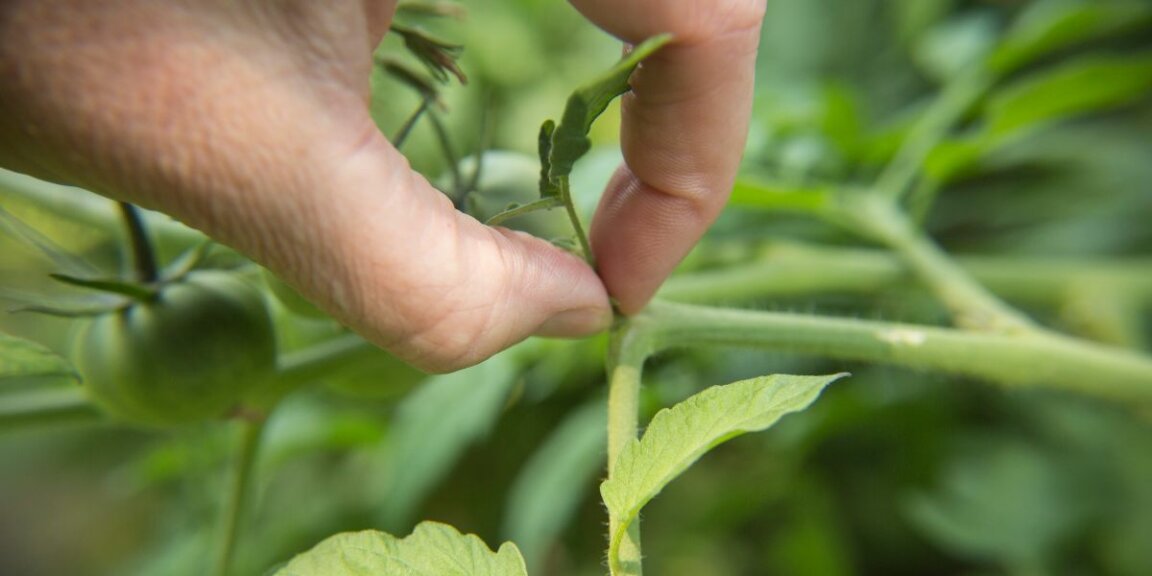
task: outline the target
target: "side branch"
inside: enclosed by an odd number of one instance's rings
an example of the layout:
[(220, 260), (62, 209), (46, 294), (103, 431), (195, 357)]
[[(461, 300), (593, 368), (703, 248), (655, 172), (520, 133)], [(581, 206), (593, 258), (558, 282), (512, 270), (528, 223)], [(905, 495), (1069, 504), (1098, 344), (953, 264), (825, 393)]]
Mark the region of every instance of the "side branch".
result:
[(1031, 332), (1012, 334), (969, 331), (928, 326), (849, 319), (835, 319), (794, 314), (722, 309), (657, 301), (648, 307), (644, 325), (657, 349), (708, 344), (767, 348), (844, 359), (871, 361), (978, 378), (1008, 386), (1036, 386), (1067, 390), (1118, 401), (1152, 403), (1152, 359), (1146, 356), (1054, 334)]

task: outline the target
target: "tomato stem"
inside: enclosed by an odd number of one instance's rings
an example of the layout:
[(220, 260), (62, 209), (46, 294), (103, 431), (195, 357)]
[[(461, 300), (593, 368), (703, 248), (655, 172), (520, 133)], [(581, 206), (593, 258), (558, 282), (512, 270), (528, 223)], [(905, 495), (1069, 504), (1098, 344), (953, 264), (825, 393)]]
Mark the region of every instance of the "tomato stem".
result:
[(146, 284), (155, 284), (159, 278), (159, 273), (155, 255), (152, 244), (148, 238), (144, 223), (136, 207), (126, 202), (118, 202), (122, 217), (128, 232), (137, 280)]
[(580, 221), (572, 197), (568, 177), (566, 176), (561, 176), (556, 179), (559, 190), (560, 197), (568, 215), (582, 250), (586, 262), (594, 269), (596, 268), (595, 258), (590, 246), (590, 243), (586, 235), (583, 227)]
[[(624, 320), (613, 329), (608, 357), (609, 388), (607, 442), (608, 477), (612, 478), (617, 473), (616, 466), (620, 453), (637, 438), (641, 379), (644, 364), (651, 351), (651, 341), (645, 332), (631, 320)], [(632, 522), (622, 536), (617, 537), (623, 519), (610, 514), (608, 562), (611, 576), (640, 576), (642, 572), (642, 560), (640, 540), (640, 525), (638, 519)]]
[(213, 576), (229, 576), (231, 572), (251, 485), (251, 478), (266, 420), (263, 416), (239, 419), (240, 432), (238, 452), (232, 475), (229, 482), (220, 528), (220, 539)]

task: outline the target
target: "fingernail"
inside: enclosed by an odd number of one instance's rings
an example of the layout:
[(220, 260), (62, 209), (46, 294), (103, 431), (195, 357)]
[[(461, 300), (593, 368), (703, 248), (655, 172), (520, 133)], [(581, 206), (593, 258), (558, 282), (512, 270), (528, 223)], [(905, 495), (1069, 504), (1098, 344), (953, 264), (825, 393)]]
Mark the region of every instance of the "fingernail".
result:
[(551, 337), (580, 337), (587, 336), (601, 332), (609, 328), (612, 321), (611, 311), (605, 308), (595, 307), (597, 308), (582, 308), (562, 312), (550, 318), (540, 325), (535, 332), (536, 336)]

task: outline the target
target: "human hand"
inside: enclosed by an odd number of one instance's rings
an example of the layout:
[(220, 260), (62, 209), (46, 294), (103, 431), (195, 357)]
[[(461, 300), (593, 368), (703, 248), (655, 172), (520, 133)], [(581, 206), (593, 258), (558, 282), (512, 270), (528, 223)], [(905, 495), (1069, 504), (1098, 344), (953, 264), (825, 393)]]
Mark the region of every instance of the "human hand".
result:
[[(376, 128), (367, 112), (371, 52), (389, 25), (394, 2), (229, 2), (225, 0), (153, 3), (146, 0), (13, 0), (0, 7), (0, 164), (50, 179), (78, 184), (109, 196), (168, 212), (264, 263), (359, 333), (422, 368), (441, 372), (473, 364), (531, 334), (579, 336), (603, 329), (611, 319), (604, 286), (584, 263), (542, 241), (505, 230), (488, 228), (460, 213), (407, 164)], [(695, 35), (689, 29), (667, 59), (636, 76), (644, 90), (626, 107), (625, 153), (632, 170), (622, 169), (592, 228), (606, 281), (627, 312), (639, 309), (695, 239), (668, 238), (671, 228), (699, 236), (721, 206), (726, 189), (743, 143), (741, 113), (724, 115), (735, 128), (715, 133), (708, 124), (717, 116), (697, 110), (661, 129), (678, 106), (660, 93), (700, 104), (676, 73), (706, 73), (703, 54), (716, 56), (723, 41), (706, 40), (723, 26)], [(736, 134), (740, 143), (706, 144), (703, 154), (690, 147)], [(581, 7), (594, 19), (606, 9), (585, 1)], [(646, 31), (625, 27), (616, 32), (628, 41)], [(719, 92), (733, 104), (738, 88), (721, 88)], [(624, 271), (639, 262), (638, 275)], [(689, 160), (696, 169), (676, 167)], [(719, 158), (734, 147), (734, 158)]]

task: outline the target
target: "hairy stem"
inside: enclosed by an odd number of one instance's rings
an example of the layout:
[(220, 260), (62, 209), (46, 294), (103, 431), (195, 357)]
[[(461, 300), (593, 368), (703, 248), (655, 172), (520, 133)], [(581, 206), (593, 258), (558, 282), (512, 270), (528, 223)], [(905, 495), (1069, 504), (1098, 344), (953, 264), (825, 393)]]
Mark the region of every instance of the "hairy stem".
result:
[[(672, 277), (659, 292), (661, 297), (672, 301), (707, 303), (734, 302), (759, 298), (807, 296), (829, 292), (867, 294), (880, 293), (911, 278), (912, 272), (907, 264), (887, 251), (797, 244), (781, 244), (769, 248), (763, 257), (757, 260), (716, 270), (701, 271)], [(961, 257), (953, 258), (967, 274), (999, 296), (1034, 305), (1056, 307), (1065, 305), (1068, 300), (1106, 294), (1120, 298), (1130, 311), (1152, 304), (1152, 259), (1097, 260), (1065, 258), (997, 257), (985, 256)], [(1090, 286), (1085, 286), (1085, 278), (1091, 279)]]
[(431, 96), (425, 96), (417, 108), (403, 123), (391, 140), (394, 147), (398, 150), (402, 148), (419, 120), (434, 102), (435, 98)]
[(1039, 332), (1010, 334), (979, 332), (906, 324), (705, 307), (656, 301), (644, 312), (645, 326), (656, 350), (676, 347), (714, 345), (757, 347), (843, 359), (870, 361), (974, 377), (1009, 386), (1036, 386), (1067, 390), (1124, 402), (1152, 403), (1152, 358), (1139, 354), (1058, 335)]
[(251, 476), (257, 456), (265, 421), (263, 415), (249, 420), (241, 420), (240, 425), (238, 447), (239, 449), (232, 474), (230, 478), (220, 526), (220, 539), (217, 551), (214, 576), (229, 576), (232, 572), (232, 565), (240, 535), (251, 490)]
[[(634, 328), (630, 322), (624, 321), (613, 330), (608, 363), (609, 385), (607, 445), (608, 461), (608, 477), (612, 478), (616, 472), (617, 461), (624, 448), (638, 436), (639, 395), (643, 365), (650, 352), (650, 344), (645, 334)], [(640, 576), (642, 572), (639, 519), (631, 523), (622, 540), (610, 542), (608, 556), (611, 576)], [(610, 515), (609, 522), (609, 535), (616, 534), (623, 519)]]
[(1035, 324), (1028, 318), (1004, 303), (973, 279), (935, 243), (915, 227), (904, 213), (892, 201), (869, 194), (852, 199), (851, 208), (843, 213), (859, 231), (885, 244), (896, 252), (951, 312), (957, 325), (961, 327), (990, 332), (1015, 333), (1036, 330)]
[(991, 85), (991, 79), (979, 71), (960, 75), (946, 87), (914, 126), (895, 156), (878, 178), (875, 188), (878, 192), (892, 200), (900, 200), (909, 194), (912, 185), (926, 158), (967, 110), (980, 98)]
[(564, 205), (584, 255), (584, 258), (594, 270), (596, 266), (595, 259), (583, 226), (581, 223), (572, 198), (570, 188), (568, 176), (562, 176), (556, 179), (559, 189), (561, 199)]
[(450, 197), (457, 208), (463, 205), (466, 184), (460, 171), (459, 162), (459, 157), (456, 153), (449, 136), (447, 128), (434, 110), (426, 109), (425, 114), (434, 130), (436, 138), (448, 167), (452, 180), (452, 189)]

